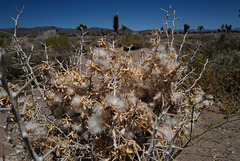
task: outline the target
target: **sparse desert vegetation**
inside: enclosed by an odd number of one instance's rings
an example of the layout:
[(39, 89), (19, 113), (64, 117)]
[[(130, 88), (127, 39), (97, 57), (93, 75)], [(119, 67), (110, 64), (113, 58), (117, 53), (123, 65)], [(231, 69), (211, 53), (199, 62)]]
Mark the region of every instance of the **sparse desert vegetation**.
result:
[[(228, 32), (212, 33), (188, 33), (186, 29), (184, 34), (174, 32), (173, 27), (169, 27), (169, 21), (165, 20), (167, 26), (161, 30), (155, 28), (148, 35), (136, 33), (117, 35), (117, 26), (114, 33), (104, 34), (100, 36), (90, 35), (80, 26), (81, 33), (71, 36), (54, 30), (48, 31), (36, 37), (17, 37), (17, 25), (15, 32), (11, 36), (11, 42), (8, 37), (0, 40), (1, 52), (0, 67), (1, 89), (0, 108), (2, 119), (1, 128), (4, 138), (0, 141), (12, 146), (14, 153), (10, 156), (20, 160), (156, 160), (170, 160), (177, 159), (186, 148), (197, 145), (203, 135), (231, 122), (239, 121), (239, 74), (240, 34)], [(216, 106), (221, 113), (221, 117), (199, 133), (194, 133), (203, 112), (207, 109), (211, 109)], [(220, 155), (206, 156), (212, 159), (231, 159), (231, 156)], [(170, 7), (166, 12), (168, 19), (171, 11)], [(172, 15), (174, 27), (175, 10)], [(3, 158), (10, 157), (4, 152)], [(18, 11), (18, 17), (22, 12)], [(236, 133), (231, 136), (238, 136)], [(18, 23), (18, 18), (14, 19)]]

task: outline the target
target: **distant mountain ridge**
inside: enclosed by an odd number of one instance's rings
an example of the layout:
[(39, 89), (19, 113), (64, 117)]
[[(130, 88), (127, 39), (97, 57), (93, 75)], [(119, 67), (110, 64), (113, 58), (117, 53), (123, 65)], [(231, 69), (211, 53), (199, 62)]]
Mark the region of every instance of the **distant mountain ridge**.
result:
[(238, 28), (231, 29), (234, 31), (240, 31), (240, 27), (236, 27)]
[[(76, 29), (66, 28), (61, 28), (53, 26), (42, 26), (44, 27), (25, 28), (18, 28), (17, 32), (17, 36), (20, 37), (30, 35), (30, 37), (35, 37), (40, 35), (47, 31), (52, 30), (54, 30), (58, 32), (58, 34), (66, 34), (70, 36), (72, 36), (76, 34), (79, 35), (81, 35), (81, 31)], [(85, 32), (88, 32), (89, 35), (94, 36), (98, 36), (107, 35), (111, 33), (113, 33), (114, 30), (112, 29), (96, 27), (86, 28)], [(135, 31), (128, 28), (124, 29), (126, 30), (120, 29), (119, 28), (119, 33), (122, 34), (129, 34), (133, 33), (146, 34), (144, 35), (151, 33), (152, 30), (151, 29), (147, 30)], [(0, 38), (6, 37), (10, 37), (9, 36), (7, 33), (12, 34), (14, 33), (14, 28), (5, 28), (1, 29), (0, 30)], [(240, 31), (240, 27), (238, 27), (233, 29), (231, 30), (233, 31)], [(199, 30), (195, 29), (191, 29), (190, 27), (189, 31), (192, 32), (196, 32)], [(183, 32), (183, 29), (175, 29), (175, 32)], [(215, 31), (217, 30), (211, 29), (204, 29), (203, 32), (206, 31)]]
[[(60, 34), (66, 34), (70, 36), (73, 36), (74, 34), (81, 35), (81, 31), (76, 29), (66, 28), (61, 28), (53, 26), (43, 26), (43, 27), (25, 28), (18, 28), (17, 31), (17, 36), (20, 37), (30, 35), (30, 37), (34, 37), (38, 36), (43, 33), (50, 30), (54, 30), (58, 32)], [(88, 32), (89, 36), (90, 35), (96, 36), (107, 35), (113, 32), (114, 31), (113, 29), (94, 27), (90, 27), (92, 28), (88, 28), (83, 32)], [(6, 28), (4, 29), (0, 29), (0, 37), (5, 37), (10, 36), (6, 33), (13, 34), (14, 32), (14, 28)], [(151, 30), (138, 31), (134, 31), (128, 28), (124, 29), (126, 30), (120, 29), (119, 28), (119, 33), (122, 34), (128, 34), (132, 33), (141, 32), (145, 33)]]

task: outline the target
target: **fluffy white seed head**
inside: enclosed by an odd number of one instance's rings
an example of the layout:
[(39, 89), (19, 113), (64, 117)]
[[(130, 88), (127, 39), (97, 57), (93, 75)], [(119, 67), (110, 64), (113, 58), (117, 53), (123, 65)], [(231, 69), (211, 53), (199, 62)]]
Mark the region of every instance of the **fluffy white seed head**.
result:
[(203, 95), (199, 95), (201, 94), (197, 95), (195, 96), (197, 97), (193, 98), (193, 102), (196, 103), (198, 103), (202, 101), (203, 99)]
[(72, 106), (75, 107), (79, 107), (82, 103), (82, 97), (78, 95), (75, 95), (72, 100), (71, 103)]
[(106, 101), (106, 105), (109, 106), (111, 106), (121, 111), (124, 111), (126, 107), (125, 103), (124, 102), (124, 101), (119, 98), (112, 96), (108, 96)]
[(160, 99), (162, 94), (162, 92), (158, 92), (154, 97), (153, 99), (156, 100)]
[(62, 100), (62, 95), (58, 94), (56, 96), (55, 94), (54, 100), (53, 98), (54, 103), (60, 103)]
[(101, 122), (101, 117), (97, 115), (93, 115), (95, 116), (91, 116), (88, 121), (88, 127), (91, 134), (95, 134), (93, 133), (97, 134), (100, 133), (103, 129), (102, 120)]
[(210, 105), (210, 101), (206, 100), (201, 103), (207, 107)]
[(179, 102), (181, 98), (182, 97), (180, 92), (174, 92), (173, 94), (172, 92), (171, 100), (175, 103)]
[(134, 92), (131, 92), (128, 96), (128, 100), (130, 104), (136, 105), (137, 99), (135, 96)]
[(67, 90), (67, 91), (69, 94), (73, 94), (74, 93), (74, 89), (72, 87), (68, 87)]
[(158, 130), (160, 130), (163, 135), (164, 133), (164, 135), (168, 141), (172, 141), (171, 140), (173, 136), (173, 132), (172, 129), (168, 126), (164, 126), (166, 127), (162, 127)]
[(106, 58), (108, 57), (108, 53), (105, 49), (101, 48), (94, 48), (93, 51), (93, 56), (107, 57)]
[(46, 132), (44, 128), (39, 125), (41, 124), (35, 123), (34, 123), (30, 121), (31, 122), (26, 123), (25, 128), (27, 129), (25, 130), (30, 130), (31, 131), (33, 135), (41, 137), (39, 136), (44, 135), (46, 134)]
[(72, 126), (73, 129), (77, 132), (81, 132), (83, 129), (81, 124), (79, 123), (74, 123)]
[(98, 104), (95, 104), (93, 108), (93, 112), (98, 115), (101, 115), (103, 111), (103, 109), (101, 105), (97, 103)]

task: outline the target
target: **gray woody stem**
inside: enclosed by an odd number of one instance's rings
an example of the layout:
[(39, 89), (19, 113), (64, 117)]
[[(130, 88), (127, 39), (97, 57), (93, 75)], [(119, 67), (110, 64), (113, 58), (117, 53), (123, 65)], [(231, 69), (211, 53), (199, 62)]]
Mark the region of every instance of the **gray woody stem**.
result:
[(4, 88), (8, 95), (12, 103), (12, 104), (11, 108), (5, 108), (13, 113), (15, 121), (18, 125), (20, 130), (21, 136), (22, 138), (27, 151), (31, 157), (32, 158), (37, 161), (41, 161), (49, 155), (58, 145), (55, 147), (42, 157), (40, 157), (36, 154), (31, 145), (28, 134), (27, 134), (25, 126), (23, 120), (21, 119), (21, 115), (18, 109), (18, 98), (21, 93), (35, 78), (35, 76), (24, 85), (16, 92), (12, 91), (8, 85), (6, 78), (4, 66), (4, 52), (0, 47), (0, 78), (2, 87)]

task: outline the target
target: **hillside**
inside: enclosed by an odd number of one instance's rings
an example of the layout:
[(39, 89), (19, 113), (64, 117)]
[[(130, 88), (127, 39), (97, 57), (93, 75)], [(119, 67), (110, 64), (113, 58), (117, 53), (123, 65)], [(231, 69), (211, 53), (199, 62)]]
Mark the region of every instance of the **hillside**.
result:
[[(17, 36), (20, 37), (30, 35), (30, 37), (35, 37), (49, 30), (55, 30), (60, 34), (66, 34), (70, 36), (74, 36), (74, 34), (80, 35), (81, 33), (81, 31), (80, 30), (68, 28), (68, 29), (56, 27), (54, 26), (45, 26), (43, 27), (25, 28), (18, 28)], [(84, 31), (88, 32), (88, 35), (94, 36), (107, 35), (111, 33), (113, 33), (113, 29), (102, 28), (96, 27), (91, 27), (93, 28), (88, 28)], [(134, 31), (128, 28), (127, 27), (124, 31), (121, 29), (119, 29), (119, 34), (125, 34), (136, 33), (147, 34), (152, 30)], [(14, 28), (8, 28), (4, 29), (0, 29), (0, 36), (1, 38), (10, 36), (6, 33), (13, 34), (14, 30)]]

